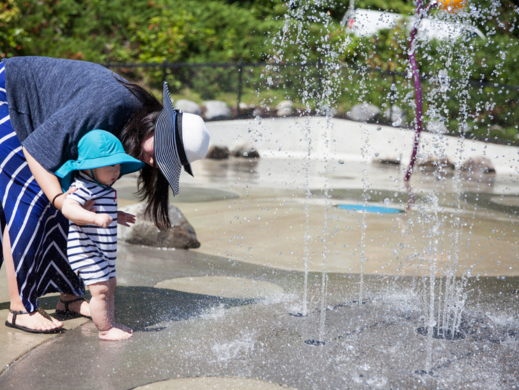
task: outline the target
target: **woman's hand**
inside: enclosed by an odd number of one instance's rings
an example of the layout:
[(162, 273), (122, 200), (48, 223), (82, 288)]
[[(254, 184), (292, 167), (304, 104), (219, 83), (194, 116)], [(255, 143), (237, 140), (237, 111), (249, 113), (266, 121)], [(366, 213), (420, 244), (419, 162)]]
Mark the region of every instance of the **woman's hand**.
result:
[[(77, 191), (77, 187), (70, 187), (66, 192), (56, 198), (54, 202), (54, 207), (61, 211), (63, 210), (63, 205), (68, 194), (69, 194), (73, 193)], [(92, 206), (96, 205), (95, 204), (95, 200), (91, 199), (85, 202), (82, 206), (84, 210), (92, 212), (94, 212), (95, 214), (96, 208)], [(84, 225), (84, 223), (79, 223), (75, 223), (79, 225)]]
[(130, 227), (129, 223), (130, 224), (134, 224), (135, 222), (135, 215), (130, 214), (122, 211), (117, 211), (117, 220), (118, 224), (120, 224), (124, 226)]

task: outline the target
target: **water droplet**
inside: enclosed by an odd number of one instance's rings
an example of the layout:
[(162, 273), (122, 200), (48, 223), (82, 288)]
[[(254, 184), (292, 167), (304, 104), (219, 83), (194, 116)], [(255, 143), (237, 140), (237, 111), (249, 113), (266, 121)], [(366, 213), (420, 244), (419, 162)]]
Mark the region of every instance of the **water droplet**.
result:
[(340, 159), (339, 158), (338, 163), (342, 165), (343, 163), (344, 165), (344, 160)]

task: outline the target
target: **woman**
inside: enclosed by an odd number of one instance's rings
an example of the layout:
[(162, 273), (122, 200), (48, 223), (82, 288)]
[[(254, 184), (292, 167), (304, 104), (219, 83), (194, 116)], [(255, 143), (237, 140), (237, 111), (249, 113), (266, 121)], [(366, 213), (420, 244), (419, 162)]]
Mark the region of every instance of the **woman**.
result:
[(104, 129), (113, 133), (122, 141), (127, 153), (147, 164), (139, 176), (139, 197), (147, 202), (147, 210), (160, 230), (170, 227), (168, 212), (168, 186), (177, 194), (181, 168), (192, 174), (190, 163), (206, 156), (209, 140), (209, 136), (201, 117), (173, 110), (166, 84), (164, 84), (164, 107), (149, 93), (140, 87), (126, 82), (102, 66), (86, 62), (38, 57), (17, 57), (4, 60), (0, 65), (0, 180), (2, 249), (7, 275), (10, 298), (10, 310), (6, 322), (7, 326), (34, 333), (58, 333), (64, 324), (38, 309), (37, 298), (49, 292), (61, 292), (57, 312), (90, 316), (88, 304), (82, 297), (84, 290), (83, 284), (71, 270), (65, 255), (68, 223), (60, 211), (65, 198), (57, 178), (53, 173), (68, 160), (77, 159), (77, 143), (85, 133), (94, 129)]

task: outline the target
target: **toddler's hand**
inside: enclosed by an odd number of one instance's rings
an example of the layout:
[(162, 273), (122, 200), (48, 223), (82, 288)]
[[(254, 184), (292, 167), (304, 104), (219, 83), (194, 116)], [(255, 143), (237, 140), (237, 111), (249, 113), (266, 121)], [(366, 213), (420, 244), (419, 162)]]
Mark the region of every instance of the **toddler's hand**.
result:
[(113, 221), (112, 217), (111, 217), (107, 214), (97, 214), (95, 218), (95, 220), (94, 224), (98, 226), (103, 228), (107, 228)]
[(128, 227), (131, 226), (128, 224), (134, 224), (135, 222), (135, 215), (130, 214), (122, 211), (117, 211), (117, 223)]

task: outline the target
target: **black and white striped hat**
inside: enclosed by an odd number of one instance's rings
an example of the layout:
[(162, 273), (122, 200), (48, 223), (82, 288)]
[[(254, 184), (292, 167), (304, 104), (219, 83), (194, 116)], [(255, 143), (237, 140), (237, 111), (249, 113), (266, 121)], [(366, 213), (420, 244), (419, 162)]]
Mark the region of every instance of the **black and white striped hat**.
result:
[(168, 181), (175, 196), (179, 191), (179, 179), (182, 168), (193, 177), (193, 174), (190, 163), (203, 158), (207, 155), (210, 137), (203, 120), (200, 116), (183, 112), (179, 110), (174, 109), (169, 93), (168, 86), (164, 81), (163, 102), (164, 107), (159, 115), (155, 127), (154, 150), (154, 158), (159, 168)]

